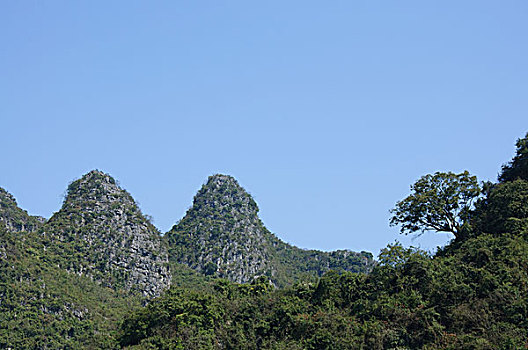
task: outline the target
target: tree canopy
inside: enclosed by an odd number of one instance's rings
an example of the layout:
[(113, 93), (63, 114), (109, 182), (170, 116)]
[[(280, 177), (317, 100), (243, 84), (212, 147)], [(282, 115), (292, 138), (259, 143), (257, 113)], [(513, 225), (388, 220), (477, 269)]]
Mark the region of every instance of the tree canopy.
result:
[(471, 175), (465, 171), (459, 174), (438, 172), (434, 174), (428, 174), (422, 177), (411, 186), (412, 193), (404, 199), (396, 203), (395, 208), (391, 210), (392, 216), (390, 220), (390, 226), (401, 225), (400, 232), (404, 234), (429, 231), (446, 232), (454, 233), (455, 237), (459, 237), (465, 224), (467, 223), (473, 202), (481, 193), (481, 189), (475, 176)]

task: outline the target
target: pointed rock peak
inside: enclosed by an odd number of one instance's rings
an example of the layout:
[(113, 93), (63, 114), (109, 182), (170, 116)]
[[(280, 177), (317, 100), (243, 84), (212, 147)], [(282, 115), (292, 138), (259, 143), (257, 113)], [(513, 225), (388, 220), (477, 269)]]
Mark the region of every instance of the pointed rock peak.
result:
[(112, 176), (100, 170), (96, 169), (94, 169), (82, 176), (82, 179), (88, 180), (100, 180), (115, 183), (115, 181)]
[(126, 197), (127, 201), (134, 202), (131, 196), (124, 190), (120, 188), (116, 180), (110, 175), (99, 170), (92, 170), (79, 179), (72, 182), (68, 187), (65, 199), (65, 205), (74, 202), (82, 202), (88, 204), (94, 201), (100, 203), (105, 203), (112, 202), (119, 198)]
[(227, 175), (217, 174), (209, 177), (207, 181), (195, 195), (192, 207), (188, 210), (184, 218), (169, 231), (166, 236), (170, 247), (170, 260), (184, 264), (207, 275), (213, 275), (241, 283), (251, 281), (254, 276), (266, 275), (271, 276), (272, 272), (269, 248), (271, 239), (270, 234), (263, 226), (258, 216), (258, 208), (252, 197), (238, 184), (237, 180)]
[(251, 196), (244, 188), (240, 186), (237, 180), (232, 176), (221, 174), (217, 174), (209, 176), (208, 180), (197, 193), (194, 199), (193, 207), (198, 209), (203, 207), (214, 208), (221, 211), (228, 207), (244, 213), (252, 213), (256, 215), (258, 211), (258, 206)]
[(119, 187), (115, 179), (110, 175), (99, 170), (93, 170), (82, 176), (80, 179), (79, 179), (71, 183), (68, 189), (69, 192), (72, 188), (79, 187), (100, 187), (104, 188), (115, 187)]
[(157, 231), (141, 212), (138, 205), (130, 194), (119, 186), (116, 180), (110, 175), (99, 170), (93, 170), (72, 182), (68, 187), (66, 196), (61, 210), (53, 216), (51, 220), (54, 221), (60, 217), (65, 216), (69, 216), (73, 213), (77, 214), (71, 217), (81, 217), (84, 219), (68, 224), (76, 226), (89, 223), (99, 225), (103, 222), (110, 226), (115, 227), (122, 226), (125, 219), (139, 223), (152, 232)]
[(165, 236), (169, 245), (169, 260), (189, 266), (196, 271), (242, 283), (251, 281), (258, 276), (266, 276), (279, 286), (285, 286), (298, 280), (301, 276), (308, 275), (319, 276), (331, 269), (359, 272), (368, 271), (372, 265), (372, 256), (366, 256), (362, 253), (356, 253), (348, 251), (326, 252), (299, 249), (283, 242), (265, 228), (258, 216), (258, 208), (254, 200), (238, 183), (232, 176), (217, 174), (210, 176), (194, 198), (193, 204), (186, 214)]

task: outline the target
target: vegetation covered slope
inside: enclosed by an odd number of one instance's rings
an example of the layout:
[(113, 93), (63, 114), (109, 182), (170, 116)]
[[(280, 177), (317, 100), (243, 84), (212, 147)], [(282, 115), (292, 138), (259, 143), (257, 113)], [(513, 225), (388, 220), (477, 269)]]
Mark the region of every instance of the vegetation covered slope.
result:
[(269, 290), (266, 283), (242, 285), (216, 281), (212, 292), (194, 291), (175, 287), (161, 298), (127, 318), (123, 325), (120, 341), (122, 346), (138, 349), (330, 349), (522, 349), (527, 341), (527, 283), (528, 245), (526, 239), (520, 237), (483, 235), (468, 240), (454, 252), (442, 257), (432, 257), (424, 252), (395, 245), (387, 248), (380, 256), (381, 262), (370, 275), (328, 272), (315, 284), (301, 283), (287, 289)]
[(111, 348), (115, 346), (114, 334), (120, 321), (128, 310), (139, 307), (141, 300), (126, 293), (105, 287), (86, 276), (79, 276), (57, 266), (54, 262), (58, 260), (45, 246), (38, 233), (21, 231), (17, 232), (8, 231), (4, 225), (0, 222), (0, 349), (94, 349)]
[[(416, 188), (398, 213), (415, 213), (407, 220), (415, 220), (417, 226), (435, 224), (455, 213), (460, 226), (454, 230), (457, 234), (452, 242), (432, 256), (425, 252), (397, 244), (389, 246), (380, 253), (379, 262), (370, 274), (358, 274), (329, 272), (315, 283), (302, 283), (280, 290), (270, 289), (266, 280), (260, 279), (247, 286), (224, 281), (213, 282), (211, 290), (197, 291), (175, 288), (127, 318), (121, 329), (120, 345), (133, 349), (436, 349), (525, 349), (528, 343), (528, 175), (525, 158), (528, 135), (518, 142), (517, 156), (504, 167), (497, 184), (484, 184), (481, 197), (472, 208), (466, 206), (468, 198), (455, 192), (422, 191)], [(438, 174), (434, 181), (464, 189), (453, 174)], [(444, 205), (450, 210), (424, 221), (419, 218), (429, 212), (441, 213)], [(468, 177), (463, 173), (458, 176), (464, 180)]]
[(167, 255), (158, 232), (143, 216), (128, 193), (120, 188), (110, 176), (98, 171), (92, 171), (70, 185), (62, 209), (44, 224), (18, 207), (13, 197), (4, 190), (0, 194), (0, 308), (0, 348), (23, 349), (112, 348), (116, 346), (114, 333), (125, 313), (143, 303), (146, 297), (158, 296), (170, 283)]
[(312, 250), (303, 250), (284, 243), (266, 229), (258, 216), (258, 207), (253, 199), (238, 183), (233, 177), (222, 175), (214, 175), (209, 178), (196, 195), (192, 206), (181, 221), (166, 234), (170, 251), (170, 259), (188, 266), (207, 275), (224, 278), (240, 283), (250, 282), (257, 276), (266, 276), (279, 286), (290, 284), (301, 276), (318, 276), (331, 269), (337, 269), (358, 272), (367, 272), (372, 266), (373, 262), (371, 253), (358, 253), (344, 250), (330, 253)]

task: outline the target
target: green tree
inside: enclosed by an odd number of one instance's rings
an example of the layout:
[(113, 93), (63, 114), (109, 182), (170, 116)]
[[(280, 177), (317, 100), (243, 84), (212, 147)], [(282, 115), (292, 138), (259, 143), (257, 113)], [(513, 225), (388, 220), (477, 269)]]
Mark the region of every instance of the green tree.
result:
[(429, 174), (422, 177), (411, 186), (412, 193), (404, 199), (396, 203), (395, 208), (391, 210), (392, 216), (390, 220), (390, 226), (401, 225), (400, 232), (404, 234), (429, 231), (449, 232), (454, 234), (456, 238), (460, 238), (469, 218), (473, 201), (480, 195), (481, 190), (476, 177), (465, 171), (459, 174), (437, 172), (433, 175)]

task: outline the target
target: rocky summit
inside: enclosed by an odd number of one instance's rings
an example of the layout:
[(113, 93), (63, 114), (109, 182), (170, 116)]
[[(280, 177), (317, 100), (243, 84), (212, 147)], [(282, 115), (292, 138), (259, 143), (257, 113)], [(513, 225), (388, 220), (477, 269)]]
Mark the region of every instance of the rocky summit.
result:
[(182, 220), (167, 233), (171, 257), (174, 261), (185, 264), (208, 275), (214, 275), (226, 278), (240, 283), (252, 280), (255, 276), (272, 274), (271, 253), (267, 244), (267, 232), (262, 225), (257, 215), (258, 209), (257, 204), (245, 190), (239, 186), (234, 178), (224, 175), (215, 175), (210, 177), (207, 183), (199, 191), (194, 199), (193, 205)]
[(121, 188), (112, 177), (95, 169), (69, 185), (62, 208), (50, 218), (43, 231), (43, 235), (49, 237), (50, 249), (59, 249), (58, 256), (69, 256), (68, 265), (62, 267), (81, 275), (86, 274), (105, 285), (114, 289), (120, 288), (141, 293), (145, 296), (156, 296), (169, 286), (171, 278), (167, 258), (167, 251), (162, 242), (160, 232), (144, 217), (131, 195)]
[(258, 217), (258, 207), (254, 200), (238, 183), (233, 177), (220, 174), (211, 176), (195, 196), (192, 206), (181, 221), (174, 226), (165, 236), (168, 241), (170, 260), (187, 265), (196, 270), (206, 274), (224, 278), (241, 283), (252, 281), (255, 277), (266, 276), (276, 285), (281, 286), (293, 283), (301, 276), (305, 274), (318, 276), (330, 269), (337, 269), (358, 272), (366, 272), (373, 266), (373, 259), (370, 253), (359, 253), (348, 251), (326, 252), (300, 249), (285, 243), (269, 232)]

